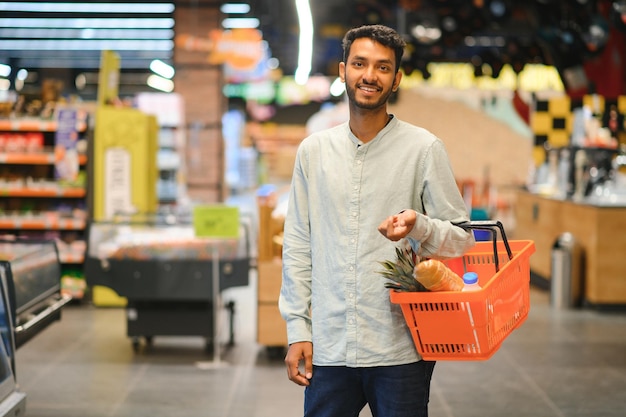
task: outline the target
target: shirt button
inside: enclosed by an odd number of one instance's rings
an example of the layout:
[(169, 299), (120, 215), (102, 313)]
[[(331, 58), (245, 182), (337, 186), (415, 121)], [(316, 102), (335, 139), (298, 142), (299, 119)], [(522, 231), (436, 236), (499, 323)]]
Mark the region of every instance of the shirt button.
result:
[(358, 190), (359, 186), (358, 188), (358, 185), (354, 185), (353, 189), (356, 190)]
[(353, 238), (350, 240), (351, 245), (352, 244), (354, 244), (356, 240)]
[(357, 164), (359, 165), (363, 163), (362, 162), (361, 160), (357, 160)]
[(349, 293), (348, 296), (350, 299), (354, 298), (354, 294), (353, 293)]
[(350, 266), (349, 269), (350, 271), (354, 271), (354, 266)]

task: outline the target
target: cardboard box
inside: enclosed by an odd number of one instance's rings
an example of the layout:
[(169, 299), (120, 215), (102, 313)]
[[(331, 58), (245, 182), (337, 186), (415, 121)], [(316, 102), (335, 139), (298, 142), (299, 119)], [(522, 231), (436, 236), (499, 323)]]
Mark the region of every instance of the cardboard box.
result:
[(258, 275), (258, 299), (259, 303), (277, 303), (279, 297), (282, 280), (282, 262), (280, 258), (276, 258), (268, 261), (260, 261), (257, 267)]
[(260, 345), (267, 346), (287, 346), (287, 340), (286, 323), (282, 318), (276, 303), (259, 303), (258, 308), (257, 341)]

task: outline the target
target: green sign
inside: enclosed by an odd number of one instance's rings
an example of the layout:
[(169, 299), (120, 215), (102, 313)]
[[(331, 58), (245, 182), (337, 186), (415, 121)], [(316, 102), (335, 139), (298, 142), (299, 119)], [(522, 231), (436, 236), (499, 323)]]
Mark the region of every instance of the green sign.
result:
[(238, 207), (234, 207), (222, 205), (201, 205), (194, 207), (193, 216), (194, 229), (196, 237), (239, 238), (239, 211)]

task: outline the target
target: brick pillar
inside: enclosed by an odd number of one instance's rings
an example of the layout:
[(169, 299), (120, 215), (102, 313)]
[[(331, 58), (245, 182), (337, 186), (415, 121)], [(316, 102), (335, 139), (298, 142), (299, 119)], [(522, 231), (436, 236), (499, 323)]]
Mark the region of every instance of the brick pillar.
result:
[[(222, 116), (227, 109), (227, 99), (222, 95), (223, 79), (221, 66), (209, 64), (207, 51), (189, 49), (177, 41), (174, 53), (174, 64), (176, 69), (175, 82), (175, 91), (181, 95), (185, 104), (186, 135), (187, 145), (187, 180), (188, 192), (192, 200), (204, 203), (214, 203), (221, 202), (225, 199), (224, 173), (224, 151), (221, 120)], [(208, 39), (210, 30), (220, 28), (221, 16), (219, 9), (220, 2), (195, 0), (178, 0), (175, 12), (175, 32), (178, 40), (182, 35), (200, 39)]]

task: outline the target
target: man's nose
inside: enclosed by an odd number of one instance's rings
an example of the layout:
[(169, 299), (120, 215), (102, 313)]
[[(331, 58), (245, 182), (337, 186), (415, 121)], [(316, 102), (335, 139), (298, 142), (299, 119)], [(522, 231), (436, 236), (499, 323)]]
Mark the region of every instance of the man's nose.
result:
[(364, 73), (363, 78), (365, 82), (369, 83), (373, 83), (377, 80), (377, 75), (374, 67), (368, 67)]

